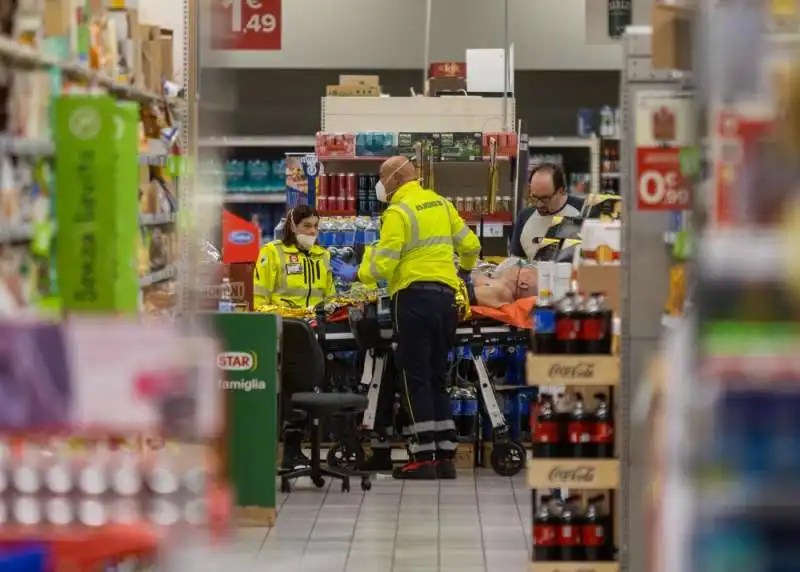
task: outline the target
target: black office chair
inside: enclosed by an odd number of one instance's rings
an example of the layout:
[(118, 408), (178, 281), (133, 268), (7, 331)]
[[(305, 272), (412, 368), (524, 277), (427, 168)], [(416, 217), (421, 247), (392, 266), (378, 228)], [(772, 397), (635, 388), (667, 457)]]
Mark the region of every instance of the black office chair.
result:
[(342, 492), (350, 492), (350, 477), (361, 478), (361, 490), (369, 490), (371, 486), (369, 475), (364, 473), (353, 473), (321, 464), (321, 451), (322, 431), (320, 421), (323, 417), (338, 413), (361, 411), (365, 410), (368, 404), (366, 397), (360, 395), (341, 393), (316, 393), (310, 390), (315, 386), (322, 384), (325, 373), (325, 355), (311, 326), (305, 320), (283, 318), (282, 335), (281, 367), (282, 391), (293, 388), (309, 389), (309, 391), (292, 392), (290, 400), (282, 399), (284, 403), (290, 403), (291, 407), (305, 413), (311, 422), (311, 466), (279, 471), (282, 492), (291, 492), (290, 479), (308, 476), (319, 489), (325, 485), (324, 476), (342, 480)]

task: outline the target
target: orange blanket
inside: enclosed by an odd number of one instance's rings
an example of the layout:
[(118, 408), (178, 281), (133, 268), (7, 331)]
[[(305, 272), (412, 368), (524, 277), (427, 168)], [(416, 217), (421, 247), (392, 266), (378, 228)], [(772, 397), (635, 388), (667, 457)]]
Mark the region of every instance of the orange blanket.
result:
[(489, 318), (524, 329), (533, 329), (531, 314), (536, 301), (536, 297), (529, 297), (527, 298), (522, 298), (512, 303), (504, 305), (498, 308), (492, 308), (477, 306), (471, 306), (471, 310), (473, 314), (484, 317)]

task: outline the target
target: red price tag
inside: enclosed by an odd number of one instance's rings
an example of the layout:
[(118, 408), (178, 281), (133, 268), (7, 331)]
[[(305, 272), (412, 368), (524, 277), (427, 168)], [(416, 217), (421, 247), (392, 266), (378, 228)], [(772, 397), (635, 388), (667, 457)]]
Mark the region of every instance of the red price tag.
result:
[(243, 50), (264, 51), (281, 49), (282, 31), (281, 14), (282, 0), (214, 0), (215, 4), (214, 25), (211, 46), (213, 50), (238, 51)]
[(680, 148), (640, 147), (637, 150), (637, 209), (642, 210), (662, 211), (667, 210), (686, 210), (691, 208), (691, 191), (688, 183), (680, 173)]

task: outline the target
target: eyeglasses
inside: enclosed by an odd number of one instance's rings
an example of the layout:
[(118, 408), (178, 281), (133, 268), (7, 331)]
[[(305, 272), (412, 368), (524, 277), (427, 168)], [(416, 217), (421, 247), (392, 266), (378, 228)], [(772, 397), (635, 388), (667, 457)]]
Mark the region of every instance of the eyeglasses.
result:
[(529, 195), (531, 202), (536, 205), (544, 205), (548, 204), (552, 201), (556, 194), (556, 192), (547, 196), (542, 197), (534, 195)]

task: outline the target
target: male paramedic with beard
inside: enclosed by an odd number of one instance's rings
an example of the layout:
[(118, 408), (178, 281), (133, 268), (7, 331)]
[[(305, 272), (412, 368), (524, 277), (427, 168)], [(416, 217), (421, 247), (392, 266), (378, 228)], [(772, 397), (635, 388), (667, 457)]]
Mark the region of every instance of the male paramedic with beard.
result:
[(511, 256), (532, 260), (539, 247), (541, 239), (545, 236), (554, 216), (579, 217), (583, 206), (583, 199), (568, 195), (564, 171), (555, 164), (544, 163), (534, 168), (529, 178), (529, 187), (528, 194), (531, 205), (520, 212), (516, 220), (510, 250)]
[[(410, 445), (411, 460), (405, 465), (394, 470), (394, 477), (401, 479), (451, 479), (456, 477), (454, 462), (456, 435), (447, 388), (448, 354), (454, 344), (457, 321), (456, 294), (462, 279), (467, 283), (480, 251), (480, 241), (467, 227), (450, 201), (420, 185), (414, 165), (403, 155), (386, 160), (380, 168), (380, 180), (376, 187), (377, 199), (390, 204), (383, 215), (379, 242), (358, 268), (337, 259), (331, 262), (334, 274), (345, 280), (368, 282), (387, 280), (397, 347), (396, 358), (404, 394), (403, 402), (409, 418), (412, 441)], [(459, 255), (458, 271), (454, 263), (454, 253)]]

